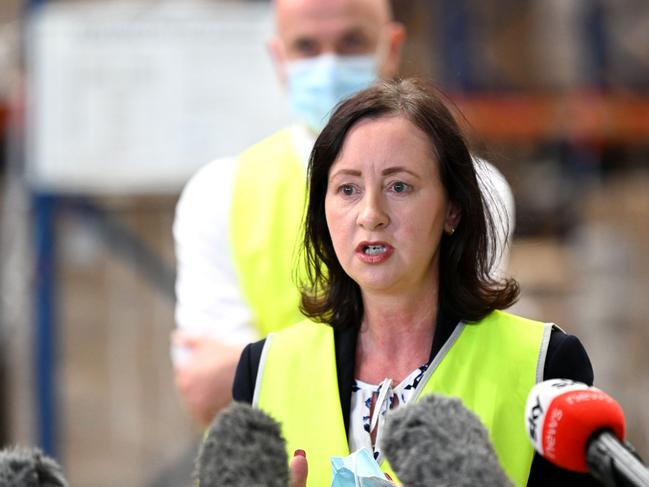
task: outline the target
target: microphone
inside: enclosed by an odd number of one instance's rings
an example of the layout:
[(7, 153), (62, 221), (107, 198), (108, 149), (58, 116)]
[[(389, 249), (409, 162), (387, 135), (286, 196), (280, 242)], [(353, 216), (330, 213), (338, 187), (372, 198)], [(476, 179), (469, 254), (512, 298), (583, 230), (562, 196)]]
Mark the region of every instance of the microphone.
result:
[(401, 482), (407, 487), (456, 486), (462, 487), (477, 486), (509, 487), (514, 486), (501, 467), (486, 429), (476, 414), (468, 410), (459, 399), (432, 394), (424, 397), (417, 402), (408, 404), (389, 413), (382, 436), (381, 444), (382, 450)]
[(262, 487), (287, 487), (289, 483), (289, 472), (285, 441), (281, 434), (280, 425), (264, 412), (245, 403), (233, 402), (216, 417), (207, 432), (195, 462), (194, 479), (200, 487), (248, 487), (252, 485)]
[(64, 475), (61, 466), (53, 459), (45, 455), (40, 449), (32, 447), (8, 447), (0, 451), (0, 486), (5, 487), (69, 487)]
[(623, 444), (625, 433), (625, 420), (621, 406), (607, 394), (595, 387), (565, 379), (554, 379), (539, 383), (533, 387), (528, 397), (526, 407), (526, 426), (531, 441), (536, 451), (542, 456), (559, 467), (576, 472), (588, 472), (606, 486), (649, 486), (649, 472), (631, 450), (629, 446)]

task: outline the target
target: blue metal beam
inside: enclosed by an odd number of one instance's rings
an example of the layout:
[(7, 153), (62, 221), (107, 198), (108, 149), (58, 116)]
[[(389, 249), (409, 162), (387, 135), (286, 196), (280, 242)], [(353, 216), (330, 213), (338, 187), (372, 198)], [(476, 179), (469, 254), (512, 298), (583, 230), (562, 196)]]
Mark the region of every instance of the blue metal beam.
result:
[(27, 0), (26, 5), (28, 9), (35, 8), (42, 5), (46, 3), (46, 0)]
[(37, 427), (38, 444), (47, 454), (56, 457), (57, 436), (56, 425), (57, 414), (56, 399), (56, 303), (55, 295), (56, 287), (56, 255), (55, 224), (57, 200), (54, 195), (35, 193), (32, 200), (36, 265), (34, 304), (35, 321), (34, 340), (34, 367), (36, 387)]
[(473, 62), (472, 28), (469, 7), (466, 0), (442, 0), (441, 5), (442, 20), (440, 26), (442, 30), (441, 49), (444, 85), (446, 89), (453, 91), (470, 92), (477, 88), (477, 81), (475, 77)]

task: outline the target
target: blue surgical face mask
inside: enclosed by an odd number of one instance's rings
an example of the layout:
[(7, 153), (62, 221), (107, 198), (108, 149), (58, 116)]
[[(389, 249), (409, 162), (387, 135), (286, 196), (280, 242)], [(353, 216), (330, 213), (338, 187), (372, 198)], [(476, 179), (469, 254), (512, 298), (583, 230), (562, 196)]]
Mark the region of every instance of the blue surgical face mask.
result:
[(331, 54), (324, 54), (317, 57), (287, 62), (286, 67), (289, 97), (294, 111), (314, 132), (319, 133), (326, 124), (330, 113), (337, 103), (349, 96), (372, 85), (378, 79), (378, 65), (375, 55), (349, 56), (339, 56)]

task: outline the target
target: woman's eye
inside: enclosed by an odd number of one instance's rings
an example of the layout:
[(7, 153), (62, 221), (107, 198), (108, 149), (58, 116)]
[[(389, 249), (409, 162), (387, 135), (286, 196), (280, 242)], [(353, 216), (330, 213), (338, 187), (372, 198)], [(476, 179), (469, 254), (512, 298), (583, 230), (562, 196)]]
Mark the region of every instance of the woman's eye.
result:
[(410, 188), (410, 187), (411, 186), (406, 183), (402, 182), (395, 182), (392, 186), (392, 190), (396, 193), (403, 193), (407, 192)]
[(354, 194), (354, 188), (352, 185), (346, 184), (345, 185), (341, 185), (339, 188), (339, 192), (347, 196), (350, 196)]

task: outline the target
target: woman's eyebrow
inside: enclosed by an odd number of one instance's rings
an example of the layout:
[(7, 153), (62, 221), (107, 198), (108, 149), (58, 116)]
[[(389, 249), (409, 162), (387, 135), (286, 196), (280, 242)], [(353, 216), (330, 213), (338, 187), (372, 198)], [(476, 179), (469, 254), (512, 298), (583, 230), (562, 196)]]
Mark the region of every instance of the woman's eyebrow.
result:
[(340, 169), (332, 174), (329, 179), (333, 179), (338, 176), (340, 175), (344, 175), (360, 177), (362, 175), (361, 171), (352, 169), (348, 169), (342, 168), (344, 169)]
[(382, 173), (383, 176), (387, 176), (401, 172), (404, 172), (409, 174), (419, 179), (420, 179), (420, 175), (416, 173), (411, 170), (401, 166), (393, 166), (395, 167), (390, 167), (383, 170)]

